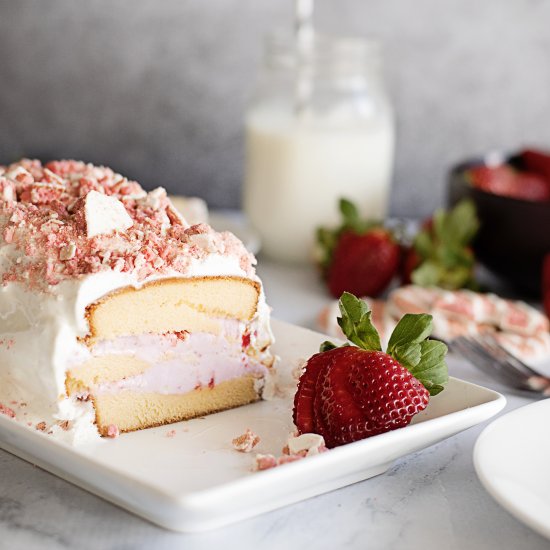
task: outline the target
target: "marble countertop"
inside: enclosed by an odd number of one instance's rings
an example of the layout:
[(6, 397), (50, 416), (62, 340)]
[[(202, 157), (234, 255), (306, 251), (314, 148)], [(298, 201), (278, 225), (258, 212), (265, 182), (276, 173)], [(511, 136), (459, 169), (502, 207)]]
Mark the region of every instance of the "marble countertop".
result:
[[(550, 543), (513, 518), (492, 499), (477, 480), (472, 461), (473, 444), (485, 425), (480, 425), (424, 450), (398, 460), (387, 473), (360, 483), (209, 533), (188, 535), (169, 532), (155, 526), (4, 451), (0, 451), (0, 549), (105, 549), (240, 548), (351, 548), (423, 550), (442, 547), (451, 550), (520, 548), (524, 550), (547, 549)], [(259, 269), (275, 317), (314, 328), (317, 313), (328, 299), (313, 269), (308, 267), (285, 267), (261, 260)], [(462, 361), (452, 361), (452, 375), (498, 389), (493, 382)], [(508, 401), (505, 412), (529, 403), (527, 398), (507, 395)]]

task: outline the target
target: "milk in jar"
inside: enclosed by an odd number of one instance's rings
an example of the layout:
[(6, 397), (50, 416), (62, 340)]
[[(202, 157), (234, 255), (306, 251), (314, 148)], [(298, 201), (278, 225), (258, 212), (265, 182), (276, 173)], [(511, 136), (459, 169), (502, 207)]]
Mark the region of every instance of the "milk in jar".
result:
[(249, 220), (262, 236), (262, 252), (273, 259), (290, 262), (306, 262), (312, 259), (316, 227), (338, 224), (338, 198), (344, 197), (354, 201), (364, 216), (374, 219), (383, 219), (387, 213), (394, 152), (394, 123), (390, 104), (383, 88), (379, 71), (377, 50), (372, 44), (356, 39), (317, 39), (314, 54), (306, 75), (311, 85), (310, 94), (301, 105), (296, 95), (296, 79), (305, 77), (298, 74), (291, 46), (286, 49), (280, 41), (271, 49), (267, 73), (246, 118), (246, 163), (244, 189), (244, 207)]

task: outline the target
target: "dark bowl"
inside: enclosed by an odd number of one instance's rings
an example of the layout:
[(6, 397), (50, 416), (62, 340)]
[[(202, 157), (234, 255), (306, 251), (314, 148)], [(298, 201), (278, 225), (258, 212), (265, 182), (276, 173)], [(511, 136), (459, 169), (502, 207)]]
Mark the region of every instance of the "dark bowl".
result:
[(550, 253), (550, 202), (538, 202), (521, 200), (488, 193), (473, 187), (468, 183), (465, 174), (468, 169), (488, 163), (483, 159), (476, 159), (456, 165), (449, 174), (449, 192), (448, 201), (450, 206), (464, 198), (471, 198), (476, 206), (481, 225), (473, 245), (476, 256), (487, 268), (512, 285), (520, 292), (533, 297), (541, 296), (541, 284), (542, 262), (545, 254)]

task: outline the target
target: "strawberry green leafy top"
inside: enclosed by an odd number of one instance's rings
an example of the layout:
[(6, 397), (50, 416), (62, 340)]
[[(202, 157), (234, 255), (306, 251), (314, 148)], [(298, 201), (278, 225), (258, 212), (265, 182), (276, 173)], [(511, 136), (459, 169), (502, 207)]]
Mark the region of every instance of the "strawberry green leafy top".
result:
[(475, 258), (470, 245), (478, 230), (479, 224), (474, 203), (469, 200), (463, 200), (450, 210), (439, 209), (434, 213), (431, 223), (417, 234), (414, 241), (414, 248), (420, 259), (420, 265), (412, 272), (411, 277), (412, 282), (421, 286), (437, 286), (451, 290), (462, 288), (477, 288), (474, 273)]
[[(448, 370), (445, 361), (447, 346), (442, 342), (428, 339), (433, 327), (432, 316), (427, 314), (405, 314), (395, 328), (389, 340), (386, 353), (395, 359), (426, 387), (431, 396), (436, 395), (442, 391), (448, 379)], [(344, 292), (339, 301), (339, 306), (342, 317), (338, 317), (338, 323), (348, 340), (360, 348), (369, 351), (382, 351), (379, 335), (371, 320), (371, 313), (366, 303), (352, 294)], [(321, 352), (336, 348), (336, 344), (326, 341), (321, 346)]]

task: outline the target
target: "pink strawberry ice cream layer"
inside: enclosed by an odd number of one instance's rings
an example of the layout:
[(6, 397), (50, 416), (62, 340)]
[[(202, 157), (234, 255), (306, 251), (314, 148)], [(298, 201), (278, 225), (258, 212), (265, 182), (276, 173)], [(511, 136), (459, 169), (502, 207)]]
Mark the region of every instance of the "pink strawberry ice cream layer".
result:
[(125, 390), (166, 394), (181, 394), (203, 387), (210, 387), (221, 382), (246, 375), (262, 378), (267, 372), (267, 368), (261, 361), (261, 354), (253, 350), (254, 335), (244, 336), (235, 323), (234, 330), (221, 336), (207, 333), (170, 333), (162, 335), (154, 334), (120, 337), (115, 340), (102, 342), (93, 347), (92, 356), (97, 356), (117, 354), (131, 355), (150, 364), (150, 368), (138, 375), (132, 376), (119, 381), (101, 384), (93, 389), (94, 394), (115, 393)]

